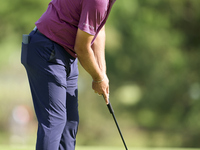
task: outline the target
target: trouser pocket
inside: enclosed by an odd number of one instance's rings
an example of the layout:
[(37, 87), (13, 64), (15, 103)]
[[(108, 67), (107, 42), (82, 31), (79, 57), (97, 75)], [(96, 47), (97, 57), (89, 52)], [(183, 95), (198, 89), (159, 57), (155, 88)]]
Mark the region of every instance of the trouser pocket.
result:
[(28, 44), (24, 44), (22, 41), (21, 55), (21, 62), (25, 67), (27, 65), (27, 61), (28, 49)]
[(54, 48), (52, 52), (51, 50), (51, 54), (49, 58), (48, 62), (51, 63), (59, 65), (64, 66), (67, 74), (67, 78), (70, 74), (71, 70), (70, 65), (70, 61), (69, 54), (65, 51), (63, 47), (54, 42), (53, 41)]
[(30, 36), (26, 34), (23, 34), (22, 38), (22, 42), (21, 55), (21, 63), (25, 66), (27, 64), (27, 60), (28, 46), (30, 40)]

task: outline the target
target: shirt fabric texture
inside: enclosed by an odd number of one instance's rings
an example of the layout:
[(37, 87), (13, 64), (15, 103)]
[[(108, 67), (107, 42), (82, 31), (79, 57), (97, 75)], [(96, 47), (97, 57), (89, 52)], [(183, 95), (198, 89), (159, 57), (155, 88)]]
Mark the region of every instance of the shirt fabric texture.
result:
[(77, 56), (74, 50), (75, 40), (78, 28), (87, 33), (94, 36), (94, 38), (92, 41), (91, 45), (92, 45), (98, 33), (104, 25), (107, 19), (112, 6), (116, 0), (52, 0), (49, 4), (47, 10), (35, 24), (40, 32), (53, 41), (57, 43), (63, 47), (69, 54), (76, 58)]

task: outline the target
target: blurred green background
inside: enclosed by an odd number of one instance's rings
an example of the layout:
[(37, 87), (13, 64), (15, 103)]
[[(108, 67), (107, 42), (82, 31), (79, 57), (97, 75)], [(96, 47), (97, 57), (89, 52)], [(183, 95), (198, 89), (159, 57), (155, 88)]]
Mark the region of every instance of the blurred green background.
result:
[[(112, 10), (107, 23), (106, 28), (107, 35), (106, 48), (107, 72), (110, 79), (110, 99), (114, 109), (116, 117), (128, 146), (135, 147), (191, 147), (196, 148), (200, 147), (200, 48), (200, 0), (117, 0)], [(34, 114), (30, 92), (25, 70), (20, 63), (20, 55), (22, 34), (27, 34), (34, 28), (34, 24), (47, 8), (49, 0), (1, 0), (0, 11), (0, 144), (15, 144), (32, 145), (35, 143), (37, 122)], [(77, 145), (94, 146), (122, 146), (121, 140), (111, 115), (110, 115), (102, 98), (97, 96), (91, 88), (91, 78), (80, 66), (79, 89), (79, 102), (80, 124), (77, 139)]]

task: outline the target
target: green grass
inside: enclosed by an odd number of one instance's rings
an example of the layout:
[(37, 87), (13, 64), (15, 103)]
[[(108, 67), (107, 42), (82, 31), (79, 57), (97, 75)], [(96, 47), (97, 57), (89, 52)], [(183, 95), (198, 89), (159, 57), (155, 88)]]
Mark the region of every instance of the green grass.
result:
[[(84, 146), (78, 146), (77, 145), (76, 150), (125, 150), (125, 148), (123, 147), (103, 147), (93, 146), (95, 147), (89, 146), (90, 147)], [(33, 150), (35, 149), (34, 146), (9, 146), (1, 145), (0, 148), (0, 150)], [(128, 149), (131, 150), (200, 150), (200, 149), (184, 148), (142, 148), (132, 147)]]

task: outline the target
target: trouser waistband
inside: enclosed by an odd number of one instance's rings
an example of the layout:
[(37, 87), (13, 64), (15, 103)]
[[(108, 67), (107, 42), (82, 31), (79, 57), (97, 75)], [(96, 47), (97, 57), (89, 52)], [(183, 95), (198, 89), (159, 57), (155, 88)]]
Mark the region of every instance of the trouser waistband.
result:
[[(33, 31), (42, 35), (46, 37), (46, 36), (39, 31), (36, 25), (33, 30)], [(68, 52), (64, 50), (64, 48), (62, 49), (68, 54), (69, 58), (70, 58), (75, 61), (76, 58), (75, 58), (68, 53)], [(55, 42), (57, 44), (60, 46), (59, 44)], [(51, 39), (50, 38), (50, 40), (51, 40)], [(53, 42), (54, 42), (54, 41), (53, 40)]]

